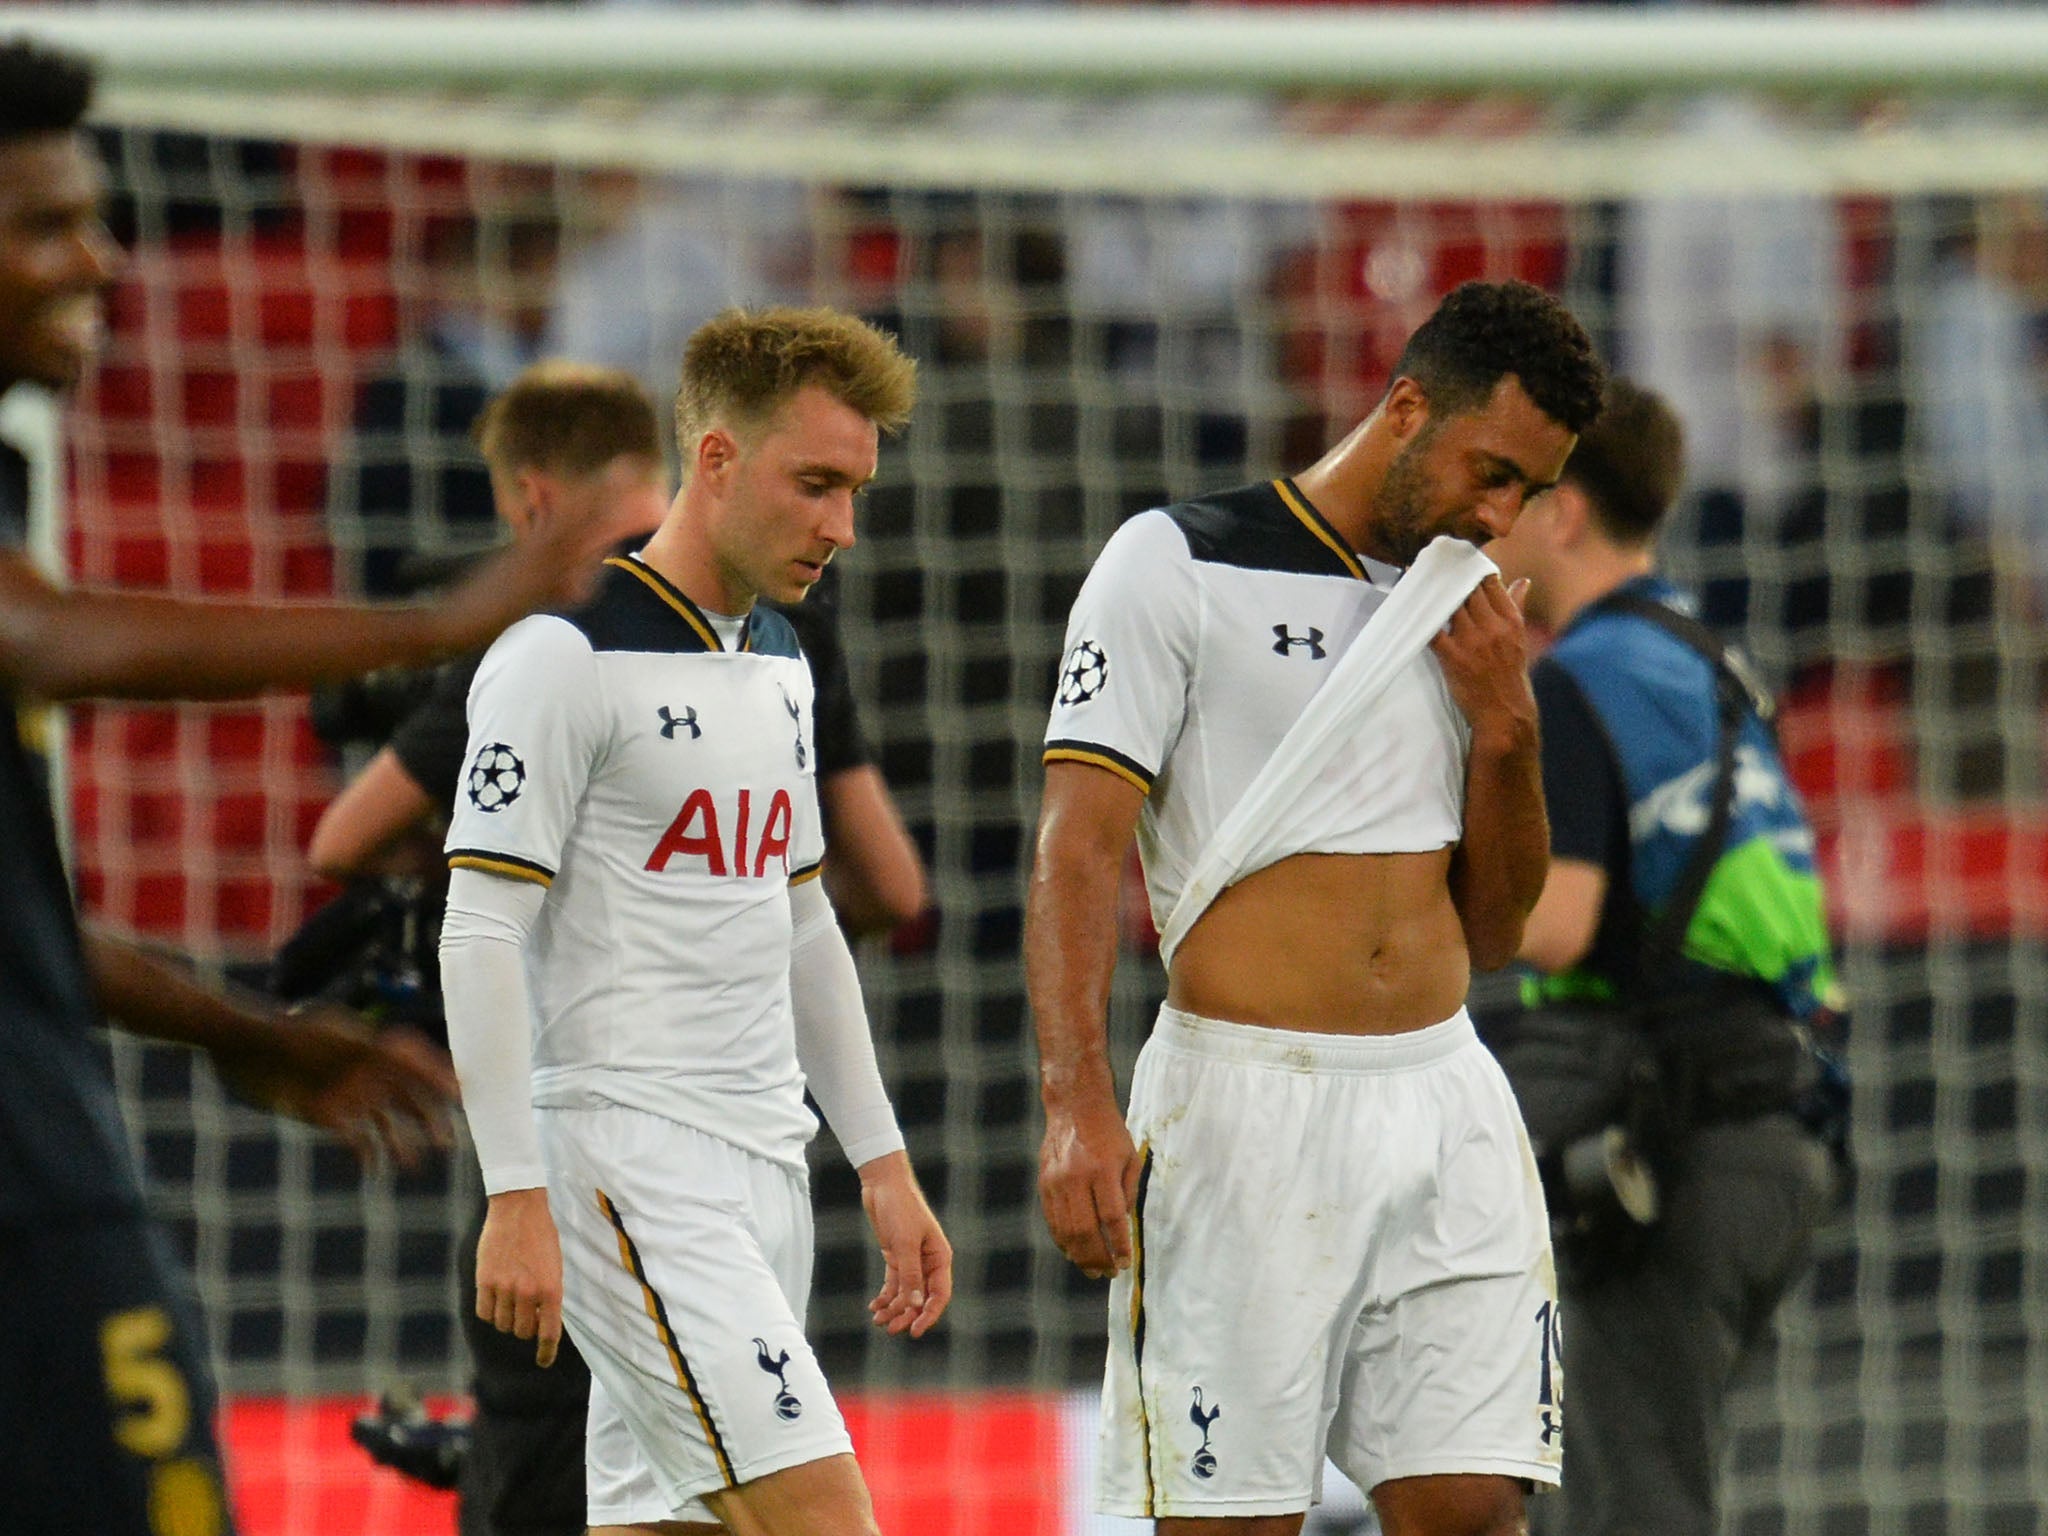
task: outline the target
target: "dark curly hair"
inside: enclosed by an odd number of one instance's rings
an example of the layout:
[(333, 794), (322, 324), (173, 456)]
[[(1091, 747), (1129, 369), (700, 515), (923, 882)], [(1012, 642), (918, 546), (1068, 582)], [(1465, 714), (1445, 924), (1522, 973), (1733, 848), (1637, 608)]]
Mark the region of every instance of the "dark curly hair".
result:
[(1678, 417), (1662, 397), (1618, 375), (1609, 381), (1599, 419), (1581, 435), (1563, 470), (1563, 480), (1580, 488), (1588, 498), (1600, 529), (1615, 543), (1632, 548), (1648, 544), (1680, 491), (1684, 472), (1684, 432)]
[(0, 144), (26, 137), (69, 132), (77, 128), (91, 105), (97, 75), (93, 63), (81, 55), (43, 45), (24, 35), (0, 42)]
[(1574, 434), (1583, 433), (1599, 414), (1606, 374), (1582, 325), (1560, 302), (1535, 286), (1518, 280), (1501, 283), (1468, 282), (1455, 289), (1411, 336), (1396, 367), (1396, 375), (1413, 379), (1436, 410), (1451, 416), (1485, 406), (1503, 376), (1514, 375), (1531, 400), (1547, 416)]

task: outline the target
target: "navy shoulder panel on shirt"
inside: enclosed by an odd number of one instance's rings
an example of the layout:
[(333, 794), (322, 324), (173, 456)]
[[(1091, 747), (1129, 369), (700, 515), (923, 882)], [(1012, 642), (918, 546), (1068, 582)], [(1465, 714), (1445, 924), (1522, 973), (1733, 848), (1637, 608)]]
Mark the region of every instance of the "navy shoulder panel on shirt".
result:
[(747, 634), (747, 649), (758, 654), (794, 658), (803, 654), (794, 625), (786, 615), (758, 602), (752, 611)]
[(1164, 509), (1183, 533), (1194, 561), (1246, 569), (1329, 576), (1357, 576), (1362, 574), (1340, 538), (1286, 482), (1267, 482), (1201, 497)]
[(721, 649), (713, 630), (694, 604), (670, 583), (642, 563), (622, 556), (605, 560), (593, 596), (580, 607), (559, 615), (583, 633), (595, 652), (636, 652), (694, 654)]

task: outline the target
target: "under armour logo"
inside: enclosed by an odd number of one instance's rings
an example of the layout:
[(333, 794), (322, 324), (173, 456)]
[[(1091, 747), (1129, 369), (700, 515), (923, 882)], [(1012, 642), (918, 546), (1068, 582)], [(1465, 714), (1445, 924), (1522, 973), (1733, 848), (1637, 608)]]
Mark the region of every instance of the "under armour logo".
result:
[(762, 1370), (776, 1376), (779, 1385), (773, 1405), (776, 1415), (784, 1421), (793, 1421), (801, 1415), (802, 1405), (787, 1386), (785, 1371), (791, 1357), (786, 1349), (780, 1352), (779, 1357), (771, 1357), (765, 1339), (757, 1337), (752, 1341), (757, 1345), (757, 1362)]
[(1202, 1433), (1202, 1444), (1191, 1459), (1190, 1468), (1194, 1475), (1205, 1480), (1213, 1477), (1218, 1465), (1217, 1459), (1209, 1446), (1210, 1427), (1221, 1414), (1220, 1406), (1204, 1410), (1202, 1389), (1198, 1386), (1193, 1389), (1189, 1419)]
[(1275, 653), (1286, 657), (1294, 647), (1306, 647), (1312, 660), (1319, 661), (1326, 658), (1327, 653), (1323, 645), (1324, 632), (1318, 628), (1310, 627), (1305, 636), (1293, 636), (1285, 623), (1273, 625), (1273, 629), (1276, 639), (1272, 648)]
[(1545, 1446), (1550, 1446), (1560, 1440), (1563, 1432), (1562, 1415), (1547, 1408), (1541, 1411), (1540, 1416), (1542, 1427), (1540, 1436)]
[(659, 707), (658, 714), (661, 721), (661, 736), (672, 741), (678, 728), (687, 728), (692, 739), (700, 738), (702, 733), (694, 707), (686, 706), (682, 717), (676, 717), (666, 705)]

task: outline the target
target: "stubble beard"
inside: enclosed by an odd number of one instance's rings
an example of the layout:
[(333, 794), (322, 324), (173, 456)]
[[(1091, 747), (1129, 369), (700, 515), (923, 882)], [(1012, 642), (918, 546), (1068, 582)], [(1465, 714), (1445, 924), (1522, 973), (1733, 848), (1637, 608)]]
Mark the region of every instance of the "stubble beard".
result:
[(1370, 523), (1378, 549), (1372, 552), (1398, 567), (1409, 567), (1433, 536), (1427, 522), (1427, 486), (1416, 453), (1426, 440), (1426, 433), (1405, 446), (1394, 458), (1373, 499)]

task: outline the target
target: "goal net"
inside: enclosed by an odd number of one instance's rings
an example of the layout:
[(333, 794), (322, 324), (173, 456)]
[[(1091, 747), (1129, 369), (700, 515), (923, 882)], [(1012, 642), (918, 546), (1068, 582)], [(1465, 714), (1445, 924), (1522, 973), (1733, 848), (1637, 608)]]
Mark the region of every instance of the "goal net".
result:
[[(489, 491), (466, 432), (481, 401), (531, 356), (558, 352), (631, 367), (666, 401), (684, 334), (732, 301), (827, 300), (886, 322), (920, 363), (923, 403), (884, 461), (838, 594), (867, 731), (934, 873), (933, 916), (861, 957), (886, 1078), (958, 1253), (958, 1295), (944, 1329), (915, 1346), (875, 1336), (861, 1304), (879, 1279), (850, 1173), (822, 1155), (814, 1337), (858, 1408), (887, 1529), (1082, 1531), (1074, 1393), (1100, 1376), (1104, 1296), (1053, 1251), (1036, 1210), (1037, 1108), (1019, 942), (1041, 737), (1066, 611), (1096, 549), (1134, 510), (1302, 466), (1371, 407), (1405, 334), (1461, 279), (1525, 277), (1563, 295), (1621, 369), (1665, 392), (1688, 420), (1692, 476), (1664, 554), (1780, 690), (1787, 754), (1819, 828), (1853, 1016), (1855, 1185), (1736, 1395), (1726, 1519), (1739, 1532), (2001, 1535), (2030, 1528), (2048, 1496), (2048, 814), (2041, 761), (2048, 674), (2048, 127), (2039, 108), (2048, 41), (2024, 14), (1755, 18), (1213, 13), (542, 13), (469, 7), (458, 18), (240, 11), (223, 21), (19, 13), (109, 59), (101, 132), (118, 232), (132, 249), (103, 362), (70, 413), (61, 549), (75, 580), (153, 590), (289, 597), (402, 590), (430, 562), (490, 540)], [(402, 1377), (433, 1394), (463, 1389), (450, 1256), (476, 1177), (466, 1151), (422, 1175), (359, 1177), (340, 1151), (236, 1106), (182, 1056), (122, 1045), (116, 1067), (158, 1206), (185, 1237), (231, 1396), (245, 1516), (259, 1532), (448, 1528), (446, 1508), (367, 1482), (337, 1426), (351, 1403)], [(244, 708), (79, 710), (70, 753), (79, 884), (88, 909), (226, 966), (261, 961), (331, 894), (304, 867), (309, 827), (374, 729), (337, 754), (292, 698)], [(1125, 1072), (1163, 988), (1139, 902), (1125, 914), (1112, 1037)]]

